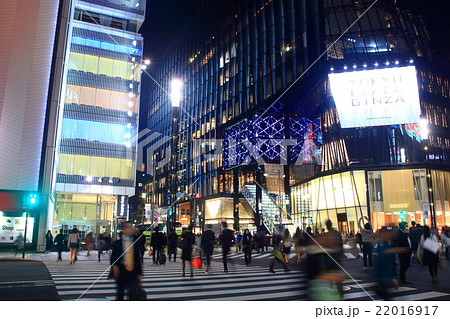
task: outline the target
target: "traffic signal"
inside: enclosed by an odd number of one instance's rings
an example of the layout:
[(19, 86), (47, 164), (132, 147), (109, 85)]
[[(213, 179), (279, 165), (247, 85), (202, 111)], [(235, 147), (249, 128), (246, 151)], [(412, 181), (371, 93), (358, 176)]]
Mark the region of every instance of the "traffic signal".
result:
[(31, 194), (29, 194), (27, 198), (27, 203), (26, 203), (28, 207), (33, 207), (37, 206), (38, 202), (38, 198), (37, 194), (33, 193)]
[(201, 197), (200, 194), (196, 193), (198, 194), (195, 194), (195, 198), (198, 199)]

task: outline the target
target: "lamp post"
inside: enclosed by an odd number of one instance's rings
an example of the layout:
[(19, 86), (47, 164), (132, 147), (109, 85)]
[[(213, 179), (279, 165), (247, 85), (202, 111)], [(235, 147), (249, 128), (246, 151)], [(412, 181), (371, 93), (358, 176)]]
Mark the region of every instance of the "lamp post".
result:
[[(178, 181), (177, 168), (177, 154), (179, 138), (179, 126), (180, 106), (182, 97), (182, 93), (183, 81), (179, 79), (173, 78), (170, 84), (170, 96), (172, 107), (172, 138), (171, 149), (174, 150), (170, 153), (172, 157), (170, 162), (169, 173), (171, 183), (170, 188), (172, 196), (178, 192), (177, 185)], [(175, 231), (176, 215), (176, 207), (173, 208), (170, 221), (172, 222), (170, 226), (173, 231)]]

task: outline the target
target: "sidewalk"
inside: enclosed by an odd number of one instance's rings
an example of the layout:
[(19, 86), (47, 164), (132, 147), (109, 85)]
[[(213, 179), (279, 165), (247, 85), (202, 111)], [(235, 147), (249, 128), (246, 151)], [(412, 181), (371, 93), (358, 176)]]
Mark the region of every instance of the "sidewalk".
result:
[(26, 301), (40, 301), (44, 300), (49, 301), (55, 301), (60, 300), (53, 281), (44, 263), (38, 260), (13, 258), (5, 258), (4, 253), (0, 258), (0, 273), (2, 274), (0, 278), (0, 301), (7, 301), (17, 300)]

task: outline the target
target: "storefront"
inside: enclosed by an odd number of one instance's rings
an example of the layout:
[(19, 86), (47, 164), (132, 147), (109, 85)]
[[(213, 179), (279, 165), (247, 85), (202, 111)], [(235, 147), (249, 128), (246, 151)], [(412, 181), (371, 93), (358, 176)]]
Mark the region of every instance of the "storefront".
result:
[(87, 233), (105, 233), (110, 234), (114, 237), (117, 226), (116, 220), (122, 213), (126, 214), (128, 208), (120, 206), (127, 206), (126, 200), (118, 201), (119, 196), (108, 195), (69, 193), (57, 193), (57, 202), (54, 216), (53, 229), (53, 235), (57, 234), (61, 228), (64, 235), (68, 235), (74, 228), (78, 229), (80, 233), (80, 237), (84, 238)]
[(293, 186), (291, 191), (292, 203), (292, 213), (294, 225), (304, 229), (310, 225), (314, 233), (320, 233), (326, 229), (325, 224), (326, 220), (330, 219), (336, 229), (343, 233), (351, 235), (358, 232), (358, 220), (363, 216), (370, 216), (374, 229), (378, 229), (384, 226), (394, 226), (403, 221), (410, 225), (412, 221), (424, 225), (435, 225), (439, 228), (450, 225), (450, 210), (448, 199), (450, 191), (450, 172), (421, 169), (406, 169), (404, 170), (390, 170), (368, 171), (359, 170), (346, 172), (320, 177), (299, 185)]
[[(227, 222), (229, 228), (233, 227), (235, 221), (234, 216), (233, 198), (227, 197), (221, 197), (205, 201), (205, 224), (217, 225), (221, 222)], [(245, 229), (255, 230), (254, 219), (254, 213), (249, 205), (245, 199), (241, 198), (236, 208), (238, 210), (239, 222), (239, 229), (235, 229), (242, 231)]]

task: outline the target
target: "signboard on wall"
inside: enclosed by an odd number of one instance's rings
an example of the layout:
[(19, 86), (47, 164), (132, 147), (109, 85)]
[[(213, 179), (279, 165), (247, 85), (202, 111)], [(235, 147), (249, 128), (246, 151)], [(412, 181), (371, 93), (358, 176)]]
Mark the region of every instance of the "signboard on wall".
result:
[(129, 218), (128, 213), (129, 212), (128, 207), (128, 196), (120, 195), (121, 196), (117, 196), (116, 207), (116, 216), (120, 218), (124, 218), (128, 219)]
[[(0, 217), (0, 243), (6, 243), (10, 244), (14, 242), (20, 233), (24, 237), (25, 231), (26, 217)], [(34, 218), (30, 217), (28, 219), (27, 234), (26, 243), (32, 243), (34, 224)]]
[(329, 74), (330, 85), (338, 113), (342, 128), (347, 128), (403, 124), (420, 122), (420, 104), (416, 68), (413, 66), (379, 69)]
[(429, 210), (429, 203), (423, 203), (423, 216), (422, 218), (426, 220), (427, 218), (428, 220)]

